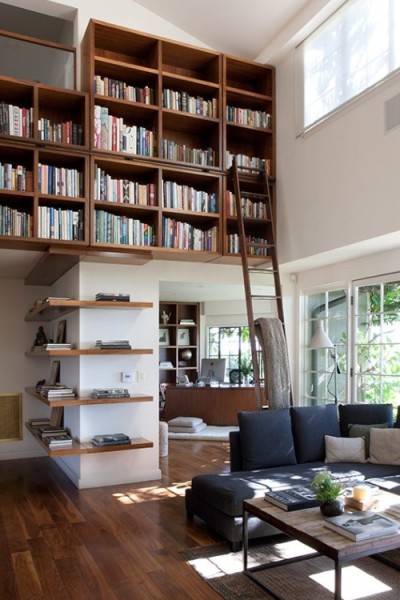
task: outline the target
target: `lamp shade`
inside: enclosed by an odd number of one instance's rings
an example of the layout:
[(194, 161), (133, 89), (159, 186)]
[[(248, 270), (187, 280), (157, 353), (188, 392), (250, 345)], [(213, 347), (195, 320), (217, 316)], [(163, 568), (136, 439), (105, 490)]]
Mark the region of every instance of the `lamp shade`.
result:
[(323, 326), (323, 322), (321, 319), (317, 324), (315, 332), (307, 348), (314, 349), (332, 348), (335, 347), (325, 332)]

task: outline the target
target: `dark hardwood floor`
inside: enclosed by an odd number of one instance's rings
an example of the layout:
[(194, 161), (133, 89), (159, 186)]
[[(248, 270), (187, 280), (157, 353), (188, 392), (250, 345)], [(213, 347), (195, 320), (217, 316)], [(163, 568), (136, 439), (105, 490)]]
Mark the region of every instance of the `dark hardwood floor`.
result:
[(184, 504), (184, 492), (194, 474), (228, 470), (229, 450), (228, 443), (176, 441), (169, 441), (169, 455), (161, 460), (162, 480), (82, 490), (77, 490), (51, 458), (0, 461), (0, 600), (124, 600), (175, 599), (212, 600), (220, 598), (182, 559), (181, 551), (188, 547), (218, 543), (223, 540), (199, 520), (190, 521), (186, 519)]

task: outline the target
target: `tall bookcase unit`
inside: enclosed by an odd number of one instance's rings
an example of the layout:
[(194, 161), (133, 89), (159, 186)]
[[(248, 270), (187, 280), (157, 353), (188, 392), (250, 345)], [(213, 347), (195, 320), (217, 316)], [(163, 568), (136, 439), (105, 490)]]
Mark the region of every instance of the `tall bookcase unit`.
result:
[[(265, 163), (272, 179), (275, 171), (274, 68), (97, 21), (90, 21), (83, 43), (82, 87), (89, 93), (89, 127), (91, 143), (91, 210), (90, 245), (100, 250), (128, 251), (139, 247), (148, 251), (152, 258), (200, 261), (238, 262), (239, 255), (229, 241), (235, 234), (235, 220), (226, 210), (225, 192), (228, 187), (226, 175), (233, 154), (245, 165), (247, 159), (257, 167)], [(260, 238), (258, 230), (262, 228), (262, 218), (258, 214), (249, 234)]]
[[(49, 299), (36, 302), (25, 318), (26, 321), (35, 321), (42, 322), (51, 321), (62, 318), (74, 311), (85, 309), (136, 310), (143, 310), (154, 305), (150, 302), (116, 302), (58, 299)], [(51, 423), (60, 424), (64, 408), (69, 407), (87, 405), (100, 405), (133, 402), (151, 402), (153, 397), (141, 394), (132, 395), (128, 398), (101, 399), (88, 397), (78, 397), (66, 400), (48, 400), (36, 392), (34, 387), (25, 389), (32, 396), (51, 407)], [(131, 439), (131, 444), (113, 446), (99, 447), (87, 442), (80, 443), (74, 440), (72, 447), (51, 449), (41, 441), (36, 428), (27, 423), (27, 427), (46, 451), (52, 457), (74, 454), (86, 454), (124, 450), (132, 450), (153, 447), (153, 442), (140, 437)], [(88, 355), (101, 356), (115, 354), (128, 354), (135, 355), (152, 354), (153, 350), (149, 348), (115, 349), (106, 350), (95, 348), (88, 348), (65, 350), (33, 351), (26, 352), (26, 356), (37, 358), (50, 357), (54, 358), (88, 356)]]
[[(188, 380), (194, 383), (198, 377), (199, 351), (199, 303), (173, 302), (163, 302), (159, 304), (160, 318), (159, 352), (160, 370), (160, 383), (175, 384), (182, 377), (187, 376)], [(166, 323), (163, 322), (162, 314), (167, 315), (168, 319)]]
[(88, 121), (88, 99), (86, 93), (57, 88), (0, 76), (0, 246), (44, 250), (50, 245), (86, 246), (89, 242), (89, 198)]
[[(275, 215), (275, 195), (274, 176), (276, 168), (275, 139), (275, 110), (274, 106), (275, 88), (274, 71), (272, 67), (265, 66), (230, 56), (224, 56), (225, 106), (224, 116), (225, 166), (229, 170), (234, 155), (239, 166), (258, 169), (264, 167), (269, 178), (273, 211)], [(254, 183), (254, 196), (241, 198), (244, 221), (245, 232), (249, 241), (263, 244), (267, 243), (268, 222), (265, 200), (256, 197), (257, 184)], [(232, 181), (227, 176), (225, 187), (225, 216), (223, 224), (223, 255), (225, 260), (237, 258), (240, 252), (235, 199), (233, 193)], [(252, 247), (250, 251), (249, 260), (252, 264), (267, 262), (266, 248), (258, 249)], [(251, 191), (252, 183), (247, 187)]]

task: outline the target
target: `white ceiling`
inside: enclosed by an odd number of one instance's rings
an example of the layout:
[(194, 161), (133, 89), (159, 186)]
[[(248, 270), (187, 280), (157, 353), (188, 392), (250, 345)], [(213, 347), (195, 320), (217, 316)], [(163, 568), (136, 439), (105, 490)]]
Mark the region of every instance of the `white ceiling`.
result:
[[(138, 4), (172, 23), (205, 44), (218, 51), (264, 62), (272, 62), (272, 57), (278, 57), (281, 52), (294, 44), (300, 32), (304, 35), (307, 27), (326, 16), (326, 11), (332, 11), (341, 0), (172, 0), (133, 0)], [(0, 278), (25, 278), (42, 254), (35, 252), (26, 252), (0, 249)], [(221, 295), (215, 286), (198, 286), (195, 291), (197, 300), (215, 300)], [(243, 295), (241, 284), (233, 295)]]

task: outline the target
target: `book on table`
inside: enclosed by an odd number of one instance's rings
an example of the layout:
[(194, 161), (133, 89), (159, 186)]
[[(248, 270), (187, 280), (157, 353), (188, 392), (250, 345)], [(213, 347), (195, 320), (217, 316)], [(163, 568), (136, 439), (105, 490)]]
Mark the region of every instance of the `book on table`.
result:
[(279, 490), (270, 490), (266, 491), (264, 496), (265, 500), (287, 511), (297, 510), (315, 507), (320, 505), (320, 502), (316, 499), (316, 495), (311, 489), (304, 486), (295, 486), (295, 487)]
[(339, 516), (327, 518), (324, 523), (326, 527), (356, 542), (370, 539), (398, 534), (399, 530), (399, 523), (380, 513), (369, 511), (365, 511), (360, 513), (345, 513)]

